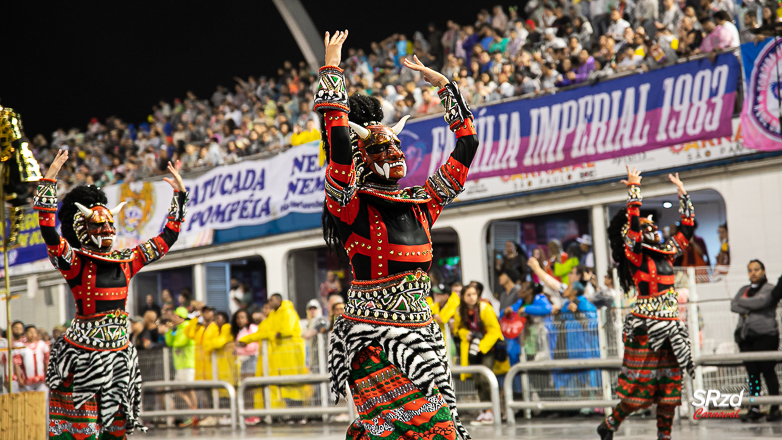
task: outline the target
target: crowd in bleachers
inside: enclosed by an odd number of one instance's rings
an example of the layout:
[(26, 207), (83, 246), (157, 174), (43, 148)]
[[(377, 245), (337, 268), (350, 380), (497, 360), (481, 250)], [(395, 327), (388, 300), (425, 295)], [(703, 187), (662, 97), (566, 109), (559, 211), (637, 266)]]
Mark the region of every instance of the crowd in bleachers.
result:
[[(595, 0), (589, 1), (531, 0), (521, 9), (496, 7), (478, 12), (475, 23), (447, 22), (443, 30), (436, 23), (410, 36), (399, 33), (371, 43), (369, 47), (349, 49), (343, 62), (350, 93), (366, 93), (381, 99), (386, 124), (407, 115), (418, 116), (442, 111), (436, 92), (413, 70), (402, 68), (402, 59), (413, 55), (457, 82), (471, 105), (489, 103), (512, 97), (540, 93), (628, 71), (655, 69), (690, 55), (738, 46), (739, 42), (754, 40), (753, 28), (770, 29), (777, 20), (777, 4), (746, 3), (738, 9), (731, 0)], [(159, 101), (145, 122), (132, 124), (112, 116), (103, 121), (93, 118), (85, 129), (56, 130), (49, 139), (37, 134), (32, 143), (40, 164), (50, 164), (58, 147), (69, 149), (73, 158), (60, 173), (62, 189), (91, 182), (100, 186), (148, 178), (165, 173), (168, 160), (181, 159), (185, 171), (235, 162), (243, 157), (270, 155), (300, 144), (320, 139), (320, 120), (311, 107), (317, 76), (305, 63), (285, 62), (274, 76), (238, 79), (231, 89), (219, 86), (208, 100), (189, 92), (171, 102)]]

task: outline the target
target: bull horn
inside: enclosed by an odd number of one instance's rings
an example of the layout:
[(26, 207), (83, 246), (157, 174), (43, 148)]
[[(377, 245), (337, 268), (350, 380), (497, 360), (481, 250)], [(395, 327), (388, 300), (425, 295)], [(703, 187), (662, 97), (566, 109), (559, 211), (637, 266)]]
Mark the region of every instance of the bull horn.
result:
[(83, 215), (85, 219), (89, 219), (92, 215), (93, 213), (92, 209), (88, 208), (81, 204), (77, 202), (75, 202), (75, 204), (79, 210)]
[(358, 135), (361, 140), (367, 140), (370, 136), (370, 131), (364, 127), (361, 126), (355, 123), (349, 121), (348, 123), (351, 129), (353, 129)]
[(647, 221), (652, 222), (653, 222), (653, 214), (649, 214), (647, 217)]
[(121, 202), (121, 203), (117, 205), (117, 206), (110, 210), (112, 216), (115, 216), (120, 212), (127, 202)]
[(398, 136), (400, 134), (404, 127), (407, 120), (410, 116), (411, 115), (406, 115), (396, 124), (394, 125), (392, 129), (394, 133)]

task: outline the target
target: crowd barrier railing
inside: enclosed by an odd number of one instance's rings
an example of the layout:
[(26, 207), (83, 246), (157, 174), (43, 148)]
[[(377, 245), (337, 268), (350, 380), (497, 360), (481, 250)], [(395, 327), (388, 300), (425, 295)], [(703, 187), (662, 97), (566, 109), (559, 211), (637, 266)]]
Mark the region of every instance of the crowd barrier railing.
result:
[(143, 400), (145, 390), (156, 389), (162, 389), (167, 394), (177, 391), (200, 389), (223, 389), (227, 392), (230, 408), (221, 408), (217, 405), (213, 408), (174, 409), (156, 410), (141, 410), (139, 415), (142, 419), (146, 418), (161, 417), (183, 416), (187, 417), (196, 416), (229, 416), (231, 419), (231, 428), (235, 430), (237, 414), (236, 401), (237, 401), (235, 388), (229, 382), (209, 380), (211, 381), (195, 381), (191, 382), (171, 381), (154, 381), (142, 382), (141, 389), (141, 396)]
[(451, 372), (454, 377), (461, 374), (480, 374), (487, 378), (489, 383), (491, 400), (488, 402), (483, 401), (471, 402), (457, 402), (457, 406), (459, 410), (478, 410), (491, 409), (494, 415), (494, 424), (495, 428), (501, 428), (502, 424), (499, 385), (496, 375), (488, 367), (481, 365), (471, 365), (467, 366), (451, 366)]
[(503, 388), (507, 420), (510, 425), (515, 425), (515, 409), (521, 409), (530, 410), (534, 409), (545, 410), (556, 410), (604, 407), (613, 407), (620, 401), (616, 399), (577, 400), (555, 401), (531, 401), (526, 393), (522, 394), (525, 398), (521, 401), (514, 400), (513, 385), (515, 376), (521, 373), (526, 373), (538, 371), (549, 372), (556, 370), (588, 370), (592, 369), (609, 370), (620, 370), (622, 366), (622, 360), (618, 358), (605, 359), (595, 358), (591, 359), (581, 359), (549, 360), (522, 362), (512, 366), (506, 374)]
[(278, 416), (308, 415), (314, 412), (322, 414), (342, 414), (347, 412), (351, 421), (356, 418), (355, 410), (349, 390), (347, 390), (347, 399), (349, 403), (347, 407), (335, 406), (328, 406), (327, 397), (323, 399), (326, 404), (319, 407), (296, 407), (272, 408), (270, 399), (264, 399), (264, 408), (245, 408), (245, 393), (248, 388), (263, 387), (265, 391), (272, 386), (315, 384), (328, 384), (330, 379), (329, 374), (305, 374), (306, 375), (270, 376), (254, 377), (243, 379), (239, 386), (237, 398), (239, 425), (242, 430), (246, 429), (245, 418), (249, 416), (269, 417)]

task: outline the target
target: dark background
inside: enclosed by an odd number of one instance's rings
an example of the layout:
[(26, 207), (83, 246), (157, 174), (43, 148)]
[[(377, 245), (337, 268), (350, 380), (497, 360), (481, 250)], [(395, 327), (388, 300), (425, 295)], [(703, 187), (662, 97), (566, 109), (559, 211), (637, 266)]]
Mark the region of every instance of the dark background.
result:
[[(0, 103), (21, 113), (28, 138), (42, 132), (48, 138), (57, 127), (85, 129), (92, 116), (102, 121), (113, 114), (132, 123), (141, 123), (161, 99), (171, 102), (191, 90), (200, 98), (209, 98), (218, 84), (233, 88), (235, 75), (244, 79), (249, 76), (274, 75), (285, 59), (298, 62), (304, 58), (271, 0), (258, 0), (250, 2), (141, 2), (61, 3), (30, 2), (3, 7), (2, 44), (0, 55)], [(427, 24), (432, 21), (443, 31), (448, 18), (462, 24), (473, 24), (480, 9), (490, 9), (494, 4), (521, 4), (525, 1), (464, 2), (388, 1), (322, 1), (302, 0), (319, 32), (349, 29), (350, 34), (345, 46), (368, 49), (371, 41), (383, 39), (394, 33), (403, 32), (411, 39), (416, 30), (426, 31)]]

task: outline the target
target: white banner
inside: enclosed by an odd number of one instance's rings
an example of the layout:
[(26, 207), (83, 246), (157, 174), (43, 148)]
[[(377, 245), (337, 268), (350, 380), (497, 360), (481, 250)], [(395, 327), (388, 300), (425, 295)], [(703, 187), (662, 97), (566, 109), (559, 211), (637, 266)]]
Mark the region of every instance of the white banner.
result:
[[(190, 199), (187, 206), (187, 213), (176, 248), (199, 246), (211, 244), (214, 230), (228, 229), (241, 226), (258, 225), (280, 219), (291, 213), (317, 213), (321, 211), (324, 198), (324, 169), (319, 166), (318, 156), (320, 145), (319, 141), (292, 148), (267, 160), (254, 160), (215, 168), (196, 178), (184, 180)], [(118, 234), (116, 248), (132, 247), (160, 233), (165, 223), (173, 191), (168, 182), (158, 181), (126, 183), (105, 188), (110, 208), (122, 201), (129, 202), (115, 221)]]
[(465, 185), (465, 190), (456, 201), (471, 201), (491, 197), (565, 186), (612, 178), (618, 178), (626, 176), (625, 166), (629, 164), (646, 172), (692, 165), (756, 153), (757, 152), (743, 147), (741, 129), (738, 118), (734, 118), (732, 122), (733, 126), (733, 133), (730, 137), (692, 142), (648, 151), (636, 154), (586, 163), (540, 172), (533, 172), (486, 178), (477, 180), (468, 180)]

